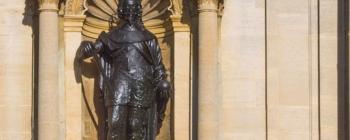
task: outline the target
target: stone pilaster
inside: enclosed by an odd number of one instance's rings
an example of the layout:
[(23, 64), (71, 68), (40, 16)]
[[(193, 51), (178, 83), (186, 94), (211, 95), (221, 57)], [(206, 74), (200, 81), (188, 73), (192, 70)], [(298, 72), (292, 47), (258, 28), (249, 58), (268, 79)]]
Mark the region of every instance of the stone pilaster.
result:
[(174, 96), (174, 136), (176, 140), (189, 140), (190, 136), (190, 122), (191, 124), (190, 118), (191, 118), (190, 114), (191, 102), (190, 102), (192, 94), (191, 89), (191, 81), (192, 77), (191, 72), (191, 48), (190, 33), (189, 26), (185, 24), (181, 23), (181, 15), (176, 14), (171, 17), (173, 23), (174, 33), (174, 47), (173, 45), (174, 50), (173, 55), (174, 53), (174, 87), (175, 91)]
[(78, 48), (82, 40), (82, 36), (81, 34), (83, 23), (85, 16), (83, 15), (64, 15), (64, 44), (64, 75), (65, 107), (65, 115), (66, 131), (65, 140), (75, 140), (82, 139), (83, 135), (82, 127), (83, 125), (82, 106), (84, 103), (82, 102), (83, 96), (82, 98), (82, 93), (80, 81), (80, 77), (77, 77), (74, 64), (75, 55)]
[(58, 69), (58, 51), (59, 47), (58, 18), (57, 10), (58, 12), (58, 0), (39, 0), (40, 5), (39, 26), (39, 64), (38, 75), (39, 79), (38, 86), (38, 140), (58, 140), (60, 137), (59, 106), (59, 102)]
[(217, 0), (199, 0), (198, 2), (199, 12), (198, 10), (199, 22), (199, 31), (198, 66), (198, 139), (203, 140), (211, 140), (218, 139), (218, 128), (219, 114), (218, 110), (220, 103), (220, 97), (218, 73), (218, 27), (217, 25), (218, 21), (217, 4), (218, 6)]

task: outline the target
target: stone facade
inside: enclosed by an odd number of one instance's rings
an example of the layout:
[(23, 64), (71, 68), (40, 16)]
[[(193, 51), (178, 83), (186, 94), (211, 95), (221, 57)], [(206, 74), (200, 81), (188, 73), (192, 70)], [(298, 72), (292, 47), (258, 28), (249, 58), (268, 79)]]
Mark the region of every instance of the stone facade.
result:
[[(143, 0), (145, 26), (156, 35), (162, 49), (164, 61), (174, 88), (174, 94), (168, 108), (162, 130), (157, 138), (159, 140), (304, 140), (349, 140), (349, 134), (349, 12), (349, 0), (281, 0), (277, 1), (269, 0)], [(35, 0), (0, 1), (0, 14), (4, 17), (0, 21), (0, 40), (2, 47), (0, 54), (0, 140), (79, 140), (97, 140), (99, 133), (98, 129), (101, 119), (99, 99), (96, 90), (96, 68), (91, 59), (86, 59), (79, 70), (75, 60), (76, 51), (82, 40), (94, 40), (101, 31), (106, 31), (118, 22), (110, 22), (117, 6), (116, 0)]]

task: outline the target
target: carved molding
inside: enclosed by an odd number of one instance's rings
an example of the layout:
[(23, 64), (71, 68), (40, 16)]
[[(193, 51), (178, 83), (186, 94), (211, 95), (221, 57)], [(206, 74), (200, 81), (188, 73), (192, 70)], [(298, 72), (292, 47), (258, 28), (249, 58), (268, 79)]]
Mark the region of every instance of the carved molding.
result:
[[(108, 31), (111, 26), (116, 26), (118, 23), (117, 14), (117, 10), (118, 0), (87, 0), (86, 2), (87, 10), (86, 14), (87, 16), (83, 26), (83, 32), (82, 30), (83, 35), (89, 38), (96, 39), (102, 31)], [(170, 35), (172, 30), (171, 24), (169, 18), (170, 13), (169, 9), (170, 9), (172, 5), (171, 0), (142, 0), (143, 10), (143, 20), (146, 27), (158, 37), (164, 37)]]

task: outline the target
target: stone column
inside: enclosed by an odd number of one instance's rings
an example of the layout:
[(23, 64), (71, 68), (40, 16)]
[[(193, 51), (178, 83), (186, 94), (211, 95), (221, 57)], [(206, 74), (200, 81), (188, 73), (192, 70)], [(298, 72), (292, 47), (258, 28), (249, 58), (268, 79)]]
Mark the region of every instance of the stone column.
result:
[(199, 12), (199, 31), (198, 66), (198, 139), (203, 140), (213, 140), (218, 139), (218, 131), (219, 111), (218, 113), (220, 102), (220, 92), (218, 87), (219, 83), (218, 76), (218, 28), (217, 24), (218, 20), (217, 5), (217, 0), (199, 0), (198, 2)]
[(38, 92), (38, 140), (55, 140), (59, 139), (60, 135), (59, 123), (59, 108), (58, 97), (59, 93), (58, 88), (58, 47), (59, 49), (58, 41), (59, 43), (58, 27), (57, 0), (39, 0), (40, 4), (39, 27), (39, 67), (38, 71), (39, 75)]

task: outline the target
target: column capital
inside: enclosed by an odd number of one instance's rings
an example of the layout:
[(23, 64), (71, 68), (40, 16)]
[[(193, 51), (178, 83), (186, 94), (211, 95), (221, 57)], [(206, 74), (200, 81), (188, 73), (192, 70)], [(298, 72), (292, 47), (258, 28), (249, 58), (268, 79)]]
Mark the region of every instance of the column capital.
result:
[(38, 0), (39, 4), (39, 10), (42, 11), (53, 11), (57, 12), (58, 10), (58, 6), (59, 0)]
[(199, 12), (204, 11), (213, 11), (217, 12), (218, 8), (218, 6), (219, 0), (197, 0), (199, 11)]

